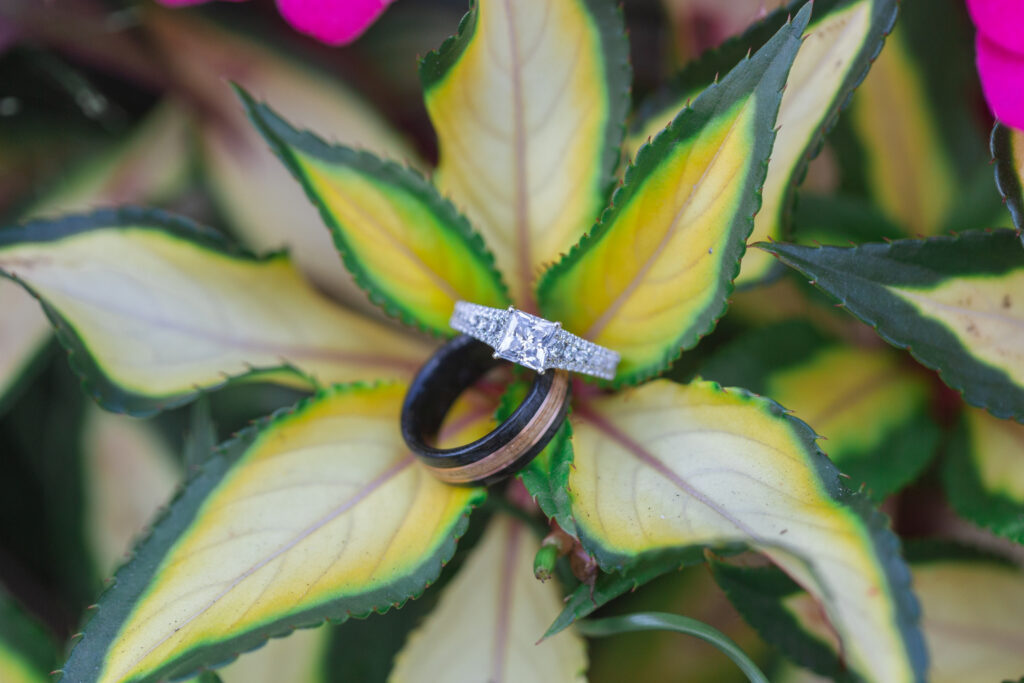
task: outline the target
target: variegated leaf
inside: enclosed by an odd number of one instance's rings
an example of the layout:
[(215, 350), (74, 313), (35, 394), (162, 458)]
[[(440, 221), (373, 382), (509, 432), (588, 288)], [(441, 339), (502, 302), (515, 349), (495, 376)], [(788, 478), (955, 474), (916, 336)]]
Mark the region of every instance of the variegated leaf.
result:
[[(188, 145), (187, 117), (181, 107), (170, 100), (157, 105), (126, 138), (73, 169), (40, 198), (29, 205), (21, 215), (24, 219), (111, 206), (126, 203), (161, 203), (179, 190), (187, 174), (189, 143)], [(50, 326), (29, 295), (10, 282), (0, 282), (0, 310), (3, 314), (0, 330), (0, 410), (8, 391), (16, 385), (50, 336)]]
[(943, 474), (946, 491), (950, 502), (961, 516), (1000, 535), (1024, 545), (1024, 426), (1016, 422), (998, 419), (981, 410), (966, 408), (947, 449)]
[(740, 63), (719, 83), (707, 89), (640, 153), (599, 224), (570, 253), (545, 274), (538, 291), (540, 309), (546, 318), (561, 321), (566, 329), (622, 354), (616, 380), (619, 384), (639, 382), (663, 371), (679, 354), (709, 332), (725, 310), (750, 230), (774, 136), (774, 123), (787, 74), (800, 46), (800, 37), (810, 14), (809, 5), (751, 58)]
[(870, 497), (880, 500), (911, 482), (935, 456), (940, 440), (939, 429), (930, 415), (931, 386), (926, 376), (902, 361), (901, 355), (889, 348), (856, 348), (826, 337), (805, 321), (789, 321), (749, 332), (716, 353), (698, 370), (703, 378), (728, 386), (741, 386), (776, 400), (827, 439), (821, 447), (850, 479), (853, 489), (865, 484)]
[[(984, 150), (984, 132), (979, 129), (973, 102), (981, 97), (974, 69), (968, 66), (973, 61), (972, 36), (962, 3), (957, 0), (908, 0), (900, 3), (900, 18), (866, 78), (853, 97), (843, 123), (855, 144), (836, 141), (845, 183), (859, 186), (908, 236), (924, 236), (999, 225), (1000, 209)], [(964, 203), (968, 186), (976, 187), (977, 194)]]
[[(456, 577), (446, 588), (437, 607), (418, 630), (414, 632), (398, 657), (389, 680), (393, 683), (440, 680), (463, 683), (482, 681), (507, 681), (544, 683), (550, 681), (584, 681), (587, 661), (584, 641), (572, 630), (538, 643), (545, 628), (561, 607), (561, 595), (554, 583), (543, 583), (534, 578), (532, 564), (540, 543), (528, 527), (507, 517), (495, 519)], [(473, 608), (467, 611), (467, 599)]]
[(504, 274), (509, 278), (514, 298), (522, 307), (532, 307), (534, 282), (542, 266), (560, 258), (592, 224), (606, 203), (618, 161), (631, 77), (621, 17), (610, 0), (479, 0), (460, 24), (458, 35), (421, 61), (420, 72), (426, 106), (439, 138), (438, 186), (462, 208), (490, 245)]
[(119, 571), (64, 667), (64, 679), (78, 683), (98, 681), (153, 681), (184, 676), (202, 666), (213, 666), (295, 628), (385, 610), (421, 593), (438, 575), (466, 525), (468, 512), (485, 494), (479, 489), (449, 487), (432, 478), (405, 449), (397, 425), (405, 384), (338, 386), (258, 424), (227, 444), (219, 455), (206, 462), (137, 550), (134, 559)]
[(200, 151), (209, 186), (236, 235), (249, 247), (263, 252), (287, 247), (301, 270), (323, 288), (346, 303), (372, 313), (377, 312), (341, 264), (319, 214), (247, 120), (244, 110), (225, 81), (235, 82), (261, 98), (274, 102), (279, 111), (291, 120), (319, 131), (334, 141), (370, 150), (385, 157), (417, 163), (414, 149), (388, 125), (387, 120), (363, 98), (330, 73), (281, 49), (219, 24), (201, 20), (194, 14), (166, 10), (150, 2), (140, 13), (148, 37), (190, 93), (196, 93), (196, 118), (200, 133)]
[(306, 283), (282, 253), (261, 260), (228, 246), (217, 234), (157, 211), (124, 209), (25, 224), (0, 231), (0, 272), (16, 280), (39, 299), (91, 394), (108, 409), (145, 415), (189, 401), (202, 390), (221, 386), (230, 379), (265, 369), (297, 368), (323, 382), (410, 376), (429, 350), (421, 343), (335, 306)]
[(991, 137), (991, 152), (995, 162), (995, 171), (996, 183), (1018, 231), (1024, 230), (1024, 131), (1019, 130), (997, 123), (993, 129)]
[(866, 680), (890, 683), (919, 680), (927, 661), (917, 624), (916, 606), (895, 536), (888, 530), (885, 518), (840, 483), (837, 470), (815, 446), (813, 433), (802, 423), (786, 416), (778, 405), (738, 390), (723, 390), (711, 383), (677, 384), (659, 381), (613, 396), (577, 404), (574, 414), (574, 466), (569, 481), (573, 512), (581, 540), (605, 570), (626, 572), (645, 561), (677, 555), (697, 559), (700, 547), (733, 547), (742, 543), (767, 556), (811, 592), (841, 640), (851, 668)]
[(948, 560), (916, 563), (912, 565), (913, 582), (922, 606), (922, 628), (933, 659), (929, 680), (933, 683), (961, 683), (971, 680), (986, 681), (1019, 680), (1024, 670), (1024, 643), (1020, 627), (1020, 616), (1024, 607), (1024, 575), (1020, 568), (993, 562), (961, 560)]
[(239, 89), (239, 93), (253, 122), (320, 211), (350, 272), (375, 302), (390, 314), (436, 334), (452, 334), (448, 322), (457, 301), (463, 300), (503, 309), (510, 300), (489, 251), (464, 217), (417, 172), (348, 147), (330, 146), (312, 134), (299, 132), (270, 109)]
[[(922, 608), (921, 627), (932, 657), (926, 680), (934, 683), (954, 683), (1016, 680), (1024, 668), (1019, 621), (1020, 612), (1024, 607), (1024, 575), (1017, 567), (954, 549), (949, 555), (914, 561), (911, 566), (912, 580)], [(778, 679), (789, 683), (807, 683), (824, 680), (847, 680), (851, 678), (836, 655), (836, 641), (813, 600), (779, 572), (771, 569), (745, 569), (717, 563), (715, 570), (716, 576), (744, 615), (763, 635), (796, 661), (827, 677), (784, 675)]]
[[(796, 186), (803, 178), (809, 159), (818, 153), (823, 139), (856, 86), (861, 82), (896, 18), (897, 0), (821, 0), (815, 2), (806, 37), (790, 72), (778, 112), (776, 137), (762, 191), (762, 205), (755, 218), (750, 240), (782, 239), (789, 228)], [(632, 156), (641, 145), (663, 127), (720, 73), (724, 73), (750, 49), (759, 47), (784, 23), (790, 7), (773, 13), (743, 34), (710, 51), (683, 70), (665, 90), (653, 96), (652, 101), (640, 109), (641, 115), (628, 139), (627, 152)], [(764, 278), (773, 265), (771, 259), (759, 252), (750, 252), (743, 260), (737, 284), (747, 284)]]
[(0, 680), (4, 683), (48, 683), (55, 660), (56, 650), (52, 641), (43, 629), (22, 611), (0, 587)]
[(841, 302), (853, 314), (876, 329), (885, 340), (908, 350), (924, 365), (938, 370), (944, 382), (962, 393), (969, 403), (985, 408), (997, 416), (1024, 420), (1024, 347), (1019, 343), (1024, 325), (1024, 248), (1012, 230), (966, 233), (960, 236), (901, 241), (890, 244), (866, 244), (851, 248), (816, 248), (785, 244), (761, 245), (763, 249), (779, 256), (782, 261), (812, 279), (813, 284)]

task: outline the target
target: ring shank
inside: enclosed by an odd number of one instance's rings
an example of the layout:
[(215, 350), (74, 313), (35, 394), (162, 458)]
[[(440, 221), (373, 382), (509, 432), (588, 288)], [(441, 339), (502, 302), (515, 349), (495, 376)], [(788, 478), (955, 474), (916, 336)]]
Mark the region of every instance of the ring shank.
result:
[(440, 449), (428, 443), (436, 437), (447, 414), (459, 395), (499, 362), (486, 344), (465, 335), (460, 335), (442, 347), (420, 370), (409, 389), (402, 409), (401, 430), (408, 446), (438, 478), (451, 484), (472, 485), (490, 484), (505, 478), (523, 467), (542, 450), (561, 426), (567, 411), (569, 387), (568, 374), (564, 371), (550, 372), (537, 376), (524, 401), (509, 418), (481, 439), (457, 448)]

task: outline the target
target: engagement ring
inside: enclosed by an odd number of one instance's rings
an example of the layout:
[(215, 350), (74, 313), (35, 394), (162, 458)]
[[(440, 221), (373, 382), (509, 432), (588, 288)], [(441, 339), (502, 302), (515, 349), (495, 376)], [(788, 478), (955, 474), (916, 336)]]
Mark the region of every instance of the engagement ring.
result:
[(542, 374), (549, 369), (562, 369), (594, 376), (608, 380), (613, 379), (620, 358), (619, 354), (563, 330), (560, 323), (549, 321), (511, 307), (503, 310), (461, 301), (456, 304), (450, 323), (452, 328), (486, 343), (494, 350), (494, 357), (508, 360), (536, 371)]

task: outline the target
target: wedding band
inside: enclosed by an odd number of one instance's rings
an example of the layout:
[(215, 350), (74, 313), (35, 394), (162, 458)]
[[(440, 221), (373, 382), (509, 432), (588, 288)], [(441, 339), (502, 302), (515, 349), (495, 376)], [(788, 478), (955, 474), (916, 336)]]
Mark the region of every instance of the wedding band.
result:
[(453, 329), (480, 340), (494, 349), (494, 357), (508, 360), (543, 374), (548, 369), (561, 369), (595, 376), (608, 380), (613, 379), (620, 359), (619, 354), (563, 330), (560, 323), (549, 321), (511, 307), (504, 310), (458, 301), (449, 323)]
[(525, 399), (509, 418), (487, 435), (469, 444), (454, 449), (439, 449), (432, 445), (455, 399), (498, 363), (487, 345), (466, 335), (460, 335), (442, 346), (421, 369), (411, 384), (402, 407), (401, 430), (406, 444), (435, 477), (447, 483), (459, 485), (490, 485), (510, 476), (530, 462), (555, 436), (565, 419), (570, 391), (568, 374), (561, 370), (536, 377)]

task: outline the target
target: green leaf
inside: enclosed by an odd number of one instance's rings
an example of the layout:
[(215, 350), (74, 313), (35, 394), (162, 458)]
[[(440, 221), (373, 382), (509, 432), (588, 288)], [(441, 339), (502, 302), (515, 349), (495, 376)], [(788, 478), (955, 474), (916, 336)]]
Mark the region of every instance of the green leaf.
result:
[[(926, 678), (932, 683), (961, 683), (965, 681), (999, 681), (1018, 677), (1021, 665), (1019, 615), (1024, 602), (1024, 575), (1018, 567), (1006, 562), (956, 552), (946, 558), (939, 555), (911, 563), (912, 578), (923, 609), (922, 627), (932, 659)], [(774, 568), (751, 569), (717, 563), (714, 567), (716, 577), (744, 616), (764, 637), (797, 662), (835, 680), (858, 680), (844, 669), (836, 653), (835, 641), (810, 598), (790, 579)]]
[(212, 231), (159, 211), (123, 208), (0, 229), (0, 273), (15, 280), (40, 300), (87, 391), (107, 409), (143, 416), (190, 401), (205, 390), (217, 388), (232, 379), (267, 370), (291, 370), (291, 382), (309, 383), (295, 368), (323, 382), (411, 376), (429, 349), (379, 324), (340, 309), (305, 282), (283, 253), (260, 259), (232, 247)]
[[(897, 0), (820, 0), (814, 3), (806, 37), (787, 79), (777, 118), (778, 134), (775, 141), (761, 193), (762, 204), (754, 219), (751, 240), (781, 239), (789, 232), (796, 187), (803, 179), (810, 159), (817, 155), (826, 134), (858, 84), (863, 80), (896, 18)], [(650, 103), (642, 107), (630, 139), (632, 150), (653, 135), (697, 94), (744, 56), (748, 49), (757, 49), (784, 24), (787, 16), (799, 3), (793, 3), (788, 7), (779, 9), (740, 35), (709, 51), (678, 74), (665, 90), (655, 95)], [(737, 285), (749, 284), (770, 275), (772, 260), (757, 252), (745, 256)]]
[[(536, 644), (544, 627), (559, 610), (562, 595), (553, 582), (541, 582), (535, 579), (532, 570), (532, 561), (540, 545), (527, 526), (508, 517), (491, 519), (489, 528), (460, 571), (445, 589), (436, 608), (410, 637), (396, 661), (389, 679), (391, 683), (446, 681), (584, 681), (587, 662), (585, 644), (576, 632), (568, 632)], [(467, 601), (471, 601), (472, 609), (466, 610)]]
[[(590, 650), (592, 682), (640, 681), (703, 681), (719, 683), (737, 683), (746, 679), (730, 659), (697, 639), (680, 638), (672, 631), (625, 633), (614, 639), (592, 644)], [(763, 666), (771, 660), (766, 645), (735, 611), (724, 594), (716, 585), (710, 571), (702, 564), (664, 575), (645, 587), (623, 596), (602, 610), (601, 617), (624, 615), (636, 612), (663, 611), (682, 613), (716, 627), (735, 641), (746, 653)]]
[(678, 552), (664, 553), (660, 556), (648, 556), (626, 569), (620, 571), (602, 572), (597, 576), (593, 586), (583, 583), (576, 587), (565, 600), (565, 607), (545, 633), (545, 637), (549, 637), (567, 628), (580, 619), (587, 616), (614, 599), (632, 591), (662, 575), (679, 570), (688, 565), (694, 564), (704, 561), (703, 549), (695, 549), (691, 552), (681, 556)]
[(683, 560), (704, 548), (750, 546), (793, 575), (811, 591), (842, 640), (851, 668), (867, 679), (886, 683), (919, 679), (927, 662), (917, 624), (918, 615), (897, 539), (888, 528), (888, 520), (859, 495), (851, 493), (840, 482), (838, 471), (814, 445), (814, 435), (805, 424), (787, 416), (779, 405), (741, 390), (723, 390), (713, 383), (678, 384), (660, 381), (612, 396), (577, 403), (574, 414), (574, 466), (568, 483), (579, 539), (606, 571), (627, 570), (650, 557), (664, 557), (675, 550)]
[(56, 661), (56, 649), (51, 639), (42, 627), (24, 613), (4, 591), (0, 588), (0, 681), (7, 683), (46, 683)]
[(941, 431), (930, 416), (931, 386), (927, 377), (904, 362), (900, 354), (889, 348), (856, 348), (825, 336), (809, 323), (801, 320), (780, 323), (750, 331), (715, 353), (699, 370), (701, 376), (727, 386), (742, 386), (777, 401), (825, 437), (824, 450), (842, 471), (850, 476), (853, 489), (865, 483), (868, 495), (878, 502), (914, 480), (937, 453)]
[(996, 184), (1006, 206), (1009, 210), (1014, 224), (1019, 231), (1024, 230), (1024, 178), (1024, 132), (998, 123), (992, 129), (990, 145), (992, 156), (995, 162), (995, 172)]
[(855, 142), (856, 164), (849, 164), (848, 146), (837, 145), (847, 191), (852, 177), (891, 221), (900, 224), (907, 236), (935, 235), (950, 231), (993, 227), (988, 221), (998, 209), (998, 197), (990, 183), (985, 197), (973, 197), (975, 203), (988, 205), (993, 209), (975, 214), (986, 222), (953, 224), (949, 220), (955, 215), (963, 216), (959, 207), (963, 190), (987, 166), (988, 158), (984, 151), (984, 131), (978, 127), (975, 105), (980, 93), (973, 59), (973, 37), (963, 3), (958, 0), (906, 0), (900, 3), (900, 18), (866, 78), (852, 98), (849, 110), (843, 118)]
[(847, 670), (845, 665), (837, 658), (835, 646), (802, 625), (799, 616), (787, 609), (786, 598), (802, 594), (800, 587), (780, 570), (772, 567), (755, 568), (735, 566), (727, 563), (714, 561), (711, 565), (716, 580), (745, 620), (771, 645), (799, 664), (836, 681), (857, 681), (862, 680)]
[(601, 637), (636, 631), (663, 630), (672, 630), (699, 638), (713, 645), (732, 659), (752, 683), (768, 683), (768, 680), (756, 665), (733, 640), (717, 629), (697, 620), (683, 616), (656, 612), (646, 612), (617, 617), (579, 622), (578, 627), (583, 636)]
[(445, 486), (430, 476), (407, 451), (396, 426), (406, 385), (338, 386), (261, 422), (224, 446), (221, 453), (205, 463), (108, 588), (65, 666), (64, 679), (77, 683), (117, 681), (153, 681), (185, 676), (198, 668), (215, 666), (272, 638), (306, 626), (386, 610), (420, 594), (436, 578), (466, 527), (468, 511), (483, 498), (483, 490)]
[[(169, 100), (156, 105), (126, 138), (90, 157), (88, 161), (74, 167), (39, 198), (19, 212), (22, 219), (129, 203), (159, 203), (165, 201), (182, 189), (189, 167), (187, 116), (180, 106)], [(34, 361), (50, 338), (50, 326), (32, 298), (12, 283), (0, 281), (0, 302), (4, 323), (0, 328), (0, 413), (7, 401), (8, 394), (14, 391), (36, 365)]]
[(775, 135), (774, 124), (787, 74), (800, 46), (800, 36), (811, 12), (807, 6), (753, 57), (740, 63), (721, 82), (705, 90), (690, 108), (684, 109), (654, 141), (641, 150), (596, 228), (545, 274), (538, 288), (540, 308), (546, 318), (561, 321), (566, 329), (622, 354), (615, 384), (637, 383), (663, 372), (675, 358), (709, 332), (724, 312), (759, 202), (759, 192)]
[(1013, 230), (997, 230), (921, 240), (905, 240), (887, 244), (867, 244), (852, 248), (812, 248), (788, 244), (758, 245), (811, 279), (813, 284), (839, 301), (853, 315), (875, 328), (886, 341), (908, 350), (925, 366), (937, 370), (945, 383), (962, 393), (969, 404), (986, 408), (996, 416), (1024, 420), (1024, 360), (1018, 340), (1024, 319), (1024, 251)]
[(874, 242), (903, 237), (903, 228), (889, 220), (879, 208), (866, 199), (850, 195), (818, 195), (805, 193), (800, 195), (794, 214), (795, 236), (801, 243), (819, 243), (838, 246), (846, 246), (851, 243)]
[(999, 535), (1024, 545), (1024, 469), (1021, 462), (1021, 455), (1024, 451), (1024, 425), (996, 418), (980, 410), (966, 408), (950, 440), (943, 469), (943, 479), (949, 501), (959, 515)]
[(508, 305), (508, 294), (486, 246), (467, 220), (416, 171), (346, 147), (329, 145), (310, 133), (297, 131), (264, 104), (258, 103), (242, 89), (237, 89), (251, 119), (278, 156), (299, 181), (329, 227), (346, 266), (377, 305), (403, 321), (437, 334), (452, 335), (448, 322), (457, 301), (464, 300), (499, 308)]
[(345, 304), (370, 313), (377, 312), (340, 262), (318, 212), (248, 120), (225, 77), (274, 103), (284, 117), (318, 131), (331, 140), (420, 166), (412, 145), (390, 125), (385, 115), (316, 59), (305, 59), (300, 51), (260, 39), (259, 32), (225, 17), (223, 21), (211, 21), (198, 13), (180, 12), (151, 3), (137, 9), (148, 43), (182, 89), (198, 99), (195, 126), (204, 183), (237, 238), (248, 247), (261, 252), (287, 249), (300, 270), (319, 286)]
[(425, 104), (438, 137), (439, 161), (436, 177), (440, 190), (454, 199), (486, 238), (511, 286), (514, 300), (522, 307), (533, 308), (533, 286), (540, 269), (557, 259), (580, 238), (605, 206), (613, 186), (629, 99), (631, 75), (621, 13), (612, 0), (479, 0), (459, 24), (459, 33), (421, 61), (420, 72)]

